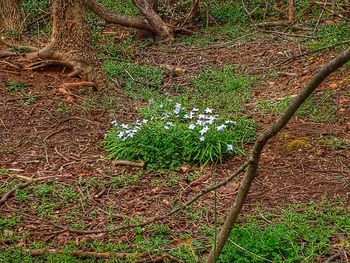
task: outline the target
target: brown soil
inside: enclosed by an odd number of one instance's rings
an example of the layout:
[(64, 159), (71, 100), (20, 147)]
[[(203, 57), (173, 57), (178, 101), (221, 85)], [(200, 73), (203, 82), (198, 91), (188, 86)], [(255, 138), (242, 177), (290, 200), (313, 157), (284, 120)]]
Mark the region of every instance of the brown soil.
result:
[[(14, 67), (4, 61), (0, 61), (0, 152), (0, 168), (5, 168), (14, 173), (28, 177), (34, 177), (60, 175), (71, 175), (63, 183), (79, 188), (79, 178), (89, 178), (106, 179), (124, 172), (133, 173), (143, 172), (142, 180), (122, 189), (107, 188), (105, 193), (98, 197), (94, 197), (104, 189), (91, 187), (87, 192), (87, 196), (89, 211), (95, 210), (98, 216), (92, 221), (87, 217), (88, 211), (85, 210), (84, 219), (89, 229), (104, 228), (108, 223), (107, 207), (114, 207), (113, 223), (117, 224), (124, 220), (140, 215), (146, 218), (167, 213), (174, 202), (184, 201), (212, 183), (217, 178), (224, 178), (232, 173), (243, 162), (244, 158), (234, 158), (214, 167), (214, 173), (210, 173), (210, 168), (205, 168), (201, 177), (205, 179), (192, 187), (185, 180), (186, 174), (149, 173), (139, 168), (116, 166), (104, 159), (106, 155), (99, 145), (114, 119), (125, 122), (135, 120), (138, 103), (118, 92), (119, 100), (117, 108), (107, 109), (100, 107), (83, 106), (83, 98), (89, 96), (99, 98), (117, 92), (110, 90), (79, 90), (74, 91), (76, 104), (69, 106), (57, 89), (63, 82), (79, 81), (67, 78), (66, 69), (53, 67), (35, 71), (26, 71)], [(339, 99), (349, 99), (350, 71), (348, 67), (333, 74), (318, 90), (334, 89), (336, 94), (334, 102), (338, 109), (337, 121), (329, 123), (314, 123), (296, 116), (284, 131), (285, 136), (276, 137), (267, 146), (262, 157), (259, 173), (251, 191), (244, 212), (259, 206), (271, 208), (298, 202), (318, 201), (328, 197), (338, 196), (348, 200), (344, 204), (349, 205), (350, 183), (350, 153), (348, 149), (336, 149), (328, 145), (315, 143), (317, 138), (337, 137), (350, 143), (350, 125), (349, 102), (340, 102)], [(337, 54), (336, 51), (319, 54), (285, 63), (277, 68), (275, 77), (268, 73), (274, 63), (285, 59), (284, 53), (299, 54), (298, 46), (291, 41), (277, 40), (272, 43), (266, 38), (235, 46), (223, 45), (219, 47), (193, 48), (180, 46), (168, 47), (152, 47), (146, 50), (135, 52), (134, 59), (140, 63), (146, 63), (178, 66), (186, 69), (186, 73), (179, 76), (167, 76), (166, 82), (173, 81), (186, 83), (188, 75), (196, 74), (214, 64), (220, 66), (227, 64), (242, 65), (248, 74), (263, 76), (254, 87), (255, 98), (252, 104), (256, 103), (263, 98), (281, 98), (287, 93), (296, 94), (318, 68)], [(122, 241), (133, 244), (134, 232), (127, 231), (118, 236), (102, 234), (82, 235), (64, 232), (54, 232), (62, 229), (39, 217), (29, 203), (21, 203), (12, 198), (0, 209), (1, 216), (8, 215), (16, 210), (22, 214), (25, 223), (20, 231), (24, 230), (35, 233), (24, 240), (22, 246), (36, 240), (55, 241), (60, 246), (71, 240), (84, 240), (105, 239)], [(210, 193), (193, 206), (207, 214), (201, 222), (188, 221), (185, 214), (181, 213), (163, 221), (172, 228), (174, 234), (192, 233), (200, 237), (203, 233), (199, 230), (199, 226), (208, 223), (213, 224), (214, 193)], [(219, 203), (218, 212), (220, 217), (224, 215), (231, 203), (238, 185), (238, 180), (219, 190), (218, 199)], [(8, 91), (5, 84), (9, 81), (31, 83), (24, 94)], [(310, 146), (287, 150), (286, 145), (289, 141), (303, 137), (308, 138)], [(155, 179), (168, 179), (176, 176), (180, 178), (176, 184), (169, 186), (162, 184), (155, 186), (150, 182)], [(57, 224), (67, 226), (72, 223), (62, 218), (68, 208), (66, 203), (55, 212), (61, 218)], [(32, 104), (22, 107), (18, 100), (33, 95), (38, 99)], [(266, 127), (274, 120), (261, 116), (255, 117), (261, 128)], [(9, 58), (5, 60), (15, 65), (23, 65), (21, 58)], [(8, 176), (0, 174), (0, 181), (8, 181)]]

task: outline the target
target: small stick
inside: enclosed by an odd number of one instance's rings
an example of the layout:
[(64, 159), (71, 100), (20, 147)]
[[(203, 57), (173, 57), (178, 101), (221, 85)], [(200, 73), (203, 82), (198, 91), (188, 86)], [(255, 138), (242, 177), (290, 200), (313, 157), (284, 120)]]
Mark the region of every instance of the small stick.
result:
[(117, 160), (112, 163), (116, 165), (127, 166), (142, 167), (144, 167), (145, 164), (142, 162), (135, 162), (123, 160)]

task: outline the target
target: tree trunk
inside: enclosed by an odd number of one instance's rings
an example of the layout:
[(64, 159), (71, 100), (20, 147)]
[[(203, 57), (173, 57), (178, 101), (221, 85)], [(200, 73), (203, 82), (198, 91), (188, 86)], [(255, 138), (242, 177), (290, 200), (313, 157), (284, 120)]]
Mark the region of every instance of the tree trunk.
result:
[(165, 39), (172, 41), (174, 40), (173, 33), (172, 31), (157, 14), (153, 9), (153, 7), (149, 5), (149, 0), (133, 0), (133, 2), (140, 11), (145, 17), (148, 22), (154, 29), (157, 33), (157, 35)]
[(242, 180), (235, 199), (216, 241), (215, 245), (212, 249), (207, 259), (207, 263), (216, 263), (235, 224), (239, 214), (245, 202), (254, 179), (256, 178), (261, 154), (267, 142), (285, 127), (298, 109), (312, 94), (321, 83), (333, 72), (342, 66), (350, 60), (350, 48), (344, 51), (344, 52), (320, 69), (313, 79), (310, 80), (305, 87), (293, 100), (272, 126), (271, 126), (261, 134), (255, 143), (252, 151), (250, 155), (250, 159), (251, 161), (243, 179)]
[(14, 31), (18, 32), (22, 31), (24, 22), (22, 11), (20, 7), (20, 1), (16, 0), (0, 0), (0, 16), (2, 19), (2, 25), (5, 30), (10, 31)]
[(193, 0), (191, 5), (190, 14), (191, 19), (194, 20), (198, 19), (199, 14), (199, 10), (200, 0)]
[(53, 21), (51, 38), (47, 46), (38, 52), (38, 56), (43, 59), (53, 59), (74, 69), (70, 75), (73, 76), (80, 75), (86, 80), (95, 82), (97, 84), (102, 79), (98, 79), (103, 75), (98, 70), (98, 62), (93, 45), (91, 36), (91, 32), (86, 20), (86, 10), (84, 0), (52, 0), (52, 17)]

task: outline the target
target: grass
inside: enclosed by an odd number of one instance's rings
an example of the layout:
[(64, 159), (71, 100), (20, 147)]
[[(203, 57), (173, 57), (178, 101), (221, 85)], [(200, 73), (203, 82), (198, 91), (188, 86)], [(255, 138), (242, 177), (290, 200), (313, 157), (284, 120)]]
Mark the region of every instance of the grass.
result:
[[(336, 44), (340, 42), (346, 41), (350, 39), (350, 31), (349, 22), (341, 21), (336, 23), (328, 25), (322, 25), (319, 30), (318, 29), (316, 36), (319, 38), (315, 40), (308, 43), (309, 47), (315, 49), (321, 48), (329, 45)], [(344, 44), (345, 46), (349, 44)]]
[[(332, 255), (332, 246), (350, 238), (350, 208), (342, 206), (341, 203), (335, 204), (325, 200), (318, 204), (314, 203), (301, 205), (298, 207), (291, 207), (284, 210), (278, 215), (270, 214), (266, 214), (261, 218), (258, 213), (243, 224), (238, 225), (231, 233), (219, 262), (314, 262), (322, 256), (326, 258)], [(267, 219), (270, 223), (263, 222)]]
[[(304, 117), (311, 121), (316, 122), (330, 122), (336, 120), (336, 116), (337, 110), (333, 102), (333, 91), (326, 91), (319, 95), (314, 95), (307, 100), (299, 109), (296, 113), (296, 116)], [(257, 109), (262, 113), (280, 113), (284, 111), (289, 104), (293, 100), (293, 96), (287, 95), (284, 99), (276, 101), (267, 100), (261, 101), (257, 104)]]
[[(263, 211), (259, 209), (245, 216), (243, 220), (233, 229), (220, 259), (221, 263), (237, 262), (314, 262), (322, 258), (326, 259), (341, 249), (349, 250), (350, 216), (350, 208), (342, 205), (342, 200), (331, 199), (326, 199), (317, 203), (302, 203), (279, 209)], [(0, 261), (6, 262), (102, 262), (93, 257), (80, 258), (72, 256), (70, 252), (78, 249), (89, 251), (118, 253), (119, 252), (130, 253), (131, 255), (127, 262), (135, 262), (138, 253), (150, 252), (154, 255), (160, 254), (164, 251), (189, 263), (202, 262), (204, 253), (208, 249), (206, 245), (208, 241), (203, 239), (200, 241), (190, 234), (184, 234), (175, 237), (168, 225), (152, 224), (146, 232), (144, 228), (137, 228), (133, 230), (135, 237), (132, 247), (123, 242), (104, 242), (96, 241), (88, 242), (83, 240), (77, 244), (72, 239), (64, 246), (58, 247), (53, 243), (34, 242), (28, 245), (30, 249), (46, 248), (57, 248), (67, 251), (63, 255), (51, 254), (45, 254), (41, 256), (31, 256), (20, 249), (10, 248), (0, 251)], [(15, 216), (10, 216), (0, 219), (0, 230), (7, 233), (6, 238), (17, 239), (9, 231), (23, 224), (21, 217)], [(214, 229), (207, 226), (201, 230), (208, 239), (212, 240)], [(189, 209), (188, 214), (196, 223), (202, 216), (199, 211), (195, 212)], [(142, 222), (144, 218), (138, 217), (124, 223), (135, 223)], [(84, 222), (77, 221), (74, 227), (80, 229), (85, 227)]]
[(27, 89), (27, 84), (23, 82), (7, 82), (6, 85), (8, 91), (15, 92), (25, 92)]
[(122, 82), (124, 87), (125, 92), (129, 94), (133, 98), (141, 100), (147, 100), (156, 98), (161, 96), (159, 92), (163, 85), (164, 73), (160, 67), (154, 67), (146, 65), (142, 65), (134, 64), (126, 62), (110, 61), (106, 61), (103, 65), (103, 70), (109, 78), (115, 78)]
[(212, 107), (216, 110), (225, 115), (229, 115), (233, 114), (237, 115), (244, 110), (244, 104), (252, 98), (252, 85), (255, 81), (254, 78), (246, 76), (240, 74), (239, 69), (236, 69), (232, 66), (226, 66), (221, 69), (215, 69), (201, 73), (196, 77), (192, 79), (192, 83), (195, 89), (191, 99), (197, 103), (202, 102), (199, 106), (203, 107), (205, 106)]

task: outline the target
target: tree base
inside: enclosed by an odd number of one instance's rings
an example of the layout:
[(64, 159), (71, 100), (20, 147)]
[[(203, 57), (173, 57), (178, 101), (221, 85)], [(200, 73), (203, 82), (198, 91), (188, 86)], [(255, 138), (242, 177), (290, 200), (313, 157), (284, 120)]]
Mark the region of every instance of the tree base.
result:
[(72, 71), (67, 75), (70, 77), (80, 77), (83, 81), (91, 83), (95, 83), (95, 87), (99, 86), (103, 86), (107, 83), (103, 74), (99, 69), (97, 61), (90, 64), (76, 58), (72, 58), (68, 51), (67, 53), (45, 47), (37, 52), (28, 53), (26, 56), (29, 60), (36, 61), (30, 64), (25, 67), (26, 70), (36, 70), (45, 67), (55, 65), (62, 65), (72, 69)]

